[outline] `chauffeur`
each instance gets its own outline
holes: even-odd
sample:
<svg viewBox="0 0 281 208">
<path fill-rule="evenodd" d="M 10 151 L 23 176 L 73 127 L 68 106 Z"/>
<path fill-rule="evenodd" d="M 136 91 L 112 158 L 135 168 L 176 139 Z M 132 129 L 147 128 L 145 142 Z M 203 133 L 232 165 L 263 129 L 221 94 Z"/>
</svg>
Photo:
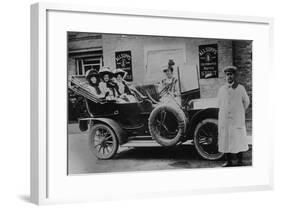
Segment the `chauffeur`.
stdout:
<svg viewBox="0 0 281 208">
<path fill-rule="evenodd" d="M 233 166 L 232 158 L 233 154 L 237 154 L 239 166 L 243 165 L 242 162 L 242 152 L 248 151 L 248 145 L 246 137 L 245 112 L 249 105 L 250 101 L 245 89 L 242 85 L 237 83 L 236 79 L 237 69 L 235 66 L 228 66 L 223 69 L 226 76 L 227 85 L 222 86 L 219 90 L 218 94 L 219 114 L 219 138 L 218 142 L 219 152 L 226 153 L 226 161 L 223 165 L 223 167 Z"/>
</svg>

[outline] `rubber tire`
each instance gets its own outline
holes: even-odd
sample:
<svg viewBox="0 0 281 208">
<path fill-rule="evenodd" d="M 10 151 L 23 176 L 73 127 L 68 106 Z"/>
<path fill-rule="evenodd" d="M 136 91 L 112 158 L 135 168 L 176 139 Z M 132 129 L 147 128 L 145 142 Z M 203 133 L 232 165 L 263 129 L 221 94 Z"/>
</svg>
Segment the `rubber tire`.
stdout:
<svg viewBox="0 0 281 208">
<path fill-rule="evenodd" d="M 218 120 L 214 118 L 204 118 L 206 119 L 202 119 L 197 125 L 194 132 L 194 144 L 196 149 L 198 153 L 203 159 L 210 160 L 212 161 L 221 159 L 224 155 L 223 153 L 218 154 L 218 156 L 214 157 L 216 156 L 210 157 L 209 155 L 202 151 L 202 150 L 199 145 L 198 135 L 198 131 L 200 127 L 204 124 L 208 122 L 212 123 L 218 126 Z"/>
<path fill-rule="evenodd" d="M 186 118 L 184 113 L 179 107 L 172 105 L 160 105 L 155 108 L 154 108 L 149 117 L 148 121 L 148 125 L 150 133 L 153 139 L 158 143 L 163 146 L 173 146 L 180 142 L 182 138 L 185 134 L 186 128 Z M 159 134 L 155 128 L 155 126 L 153 125 L 158 114 L 161 113 L 162 110 L 168 111 L 173 114 L 176 118 L 178 123 L 179 129 L 179 130 L 177 134 L 173 139 L 169 139 L 164 137 Z"/>
<path fill-rule="evenodd" d="M 107 125 L 105 124 L 100 123 L 92 126 L 89 133 L 89 146 L 91 151 L 98 159 L 105 160 L 113 158 L 117 151 L 119 147 L 119 143 L 116 135 L 112 129 Z M 98 128 L 104 128 L 108 131 L 109 131 L 112 137 L 113 142 L 114 146 L 112 151 L 109 155 L 105 157 L 101 157 L 98 153 L 97 148 L 94 147 L 93 138 Z"/>
</svg>

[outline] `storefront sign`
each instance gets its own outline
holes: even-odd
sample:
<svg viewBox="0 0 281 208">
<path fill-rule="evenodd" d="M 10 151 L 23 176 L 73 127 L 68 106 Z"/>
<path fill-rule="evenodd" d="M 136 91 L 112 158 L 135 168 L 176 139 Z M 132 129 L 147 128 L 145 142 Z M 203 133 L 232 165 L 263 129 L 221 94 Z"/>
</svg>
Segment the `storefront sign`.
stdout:
<svg viewBox="0 0 281 208">
<path fill-rule="evenodd" d="M 200 79 L 217 78 L 218 76 L 218 48 L 217 44 L 211 44 L 209 45 L 200 45 L 199 48 L 199 57 Z"/>
<path fill-rule="evenodd" d="M 132 60 L 131 51 L 118 51 L 114 53 L 116 54 L 115 55 L 116 66 L 117 70 L 118 68 L 123 70 L 127 72 L 127 74 L 125 78 L 126 81 L 133 81 L 132 68 Z"/>
</svg>

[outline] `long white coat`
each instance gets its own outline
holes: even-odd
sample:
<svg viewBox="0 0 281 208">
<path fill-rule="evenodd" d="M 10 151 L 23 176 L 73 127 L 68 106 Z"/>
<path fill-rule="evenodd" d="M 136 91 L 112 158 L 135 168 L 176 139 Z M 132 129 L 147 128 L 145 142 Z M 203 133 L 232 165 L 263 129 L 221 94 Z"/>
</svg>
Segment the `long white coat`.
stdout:
<svg viewBox="0 0 281 208">
<path fill-rule="evenodd" d="M 233 86 L 226 85 L 222 86 L 219 90 L 218 94 L 219 116 L 219 122 L 218 127 L 219 131 L 219 138 L 218 142 L 219 152 L 228 153 L 236 153 L 246 151 L 248 150 L 248 145 L 246 137 L 245 112 L 249 105 L 250 101 L 245 89 L 242 85 L 238 84 L 236 88 L 231 87 Z"/>
</svg>

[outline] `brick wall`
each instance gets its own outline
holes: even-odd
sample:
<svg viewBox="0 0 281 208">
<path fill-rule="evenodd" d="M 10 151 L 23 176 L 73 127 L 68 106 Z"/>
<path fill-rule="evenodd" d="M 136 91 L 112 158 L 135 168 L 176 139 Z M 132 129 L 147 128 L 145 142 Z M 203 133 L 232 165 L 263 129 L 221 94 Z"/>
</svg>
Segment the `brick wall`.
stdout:
<svg viewBox="0 0 281 208">
<path fill-rule="evenodd" d="M 250 98 L 251 103 L 250 104 L 249 108 L 246 113 L 246 119 L 251 121 L 252 117 L 252 41 L 238 41 L 238 40 L 232 42 L 233 48 L 233 62 L 236 67 L 238 67 L 238 76 L 237 78 L 239 82 L 240 83 L 244 86 Z"/>
</svg>

